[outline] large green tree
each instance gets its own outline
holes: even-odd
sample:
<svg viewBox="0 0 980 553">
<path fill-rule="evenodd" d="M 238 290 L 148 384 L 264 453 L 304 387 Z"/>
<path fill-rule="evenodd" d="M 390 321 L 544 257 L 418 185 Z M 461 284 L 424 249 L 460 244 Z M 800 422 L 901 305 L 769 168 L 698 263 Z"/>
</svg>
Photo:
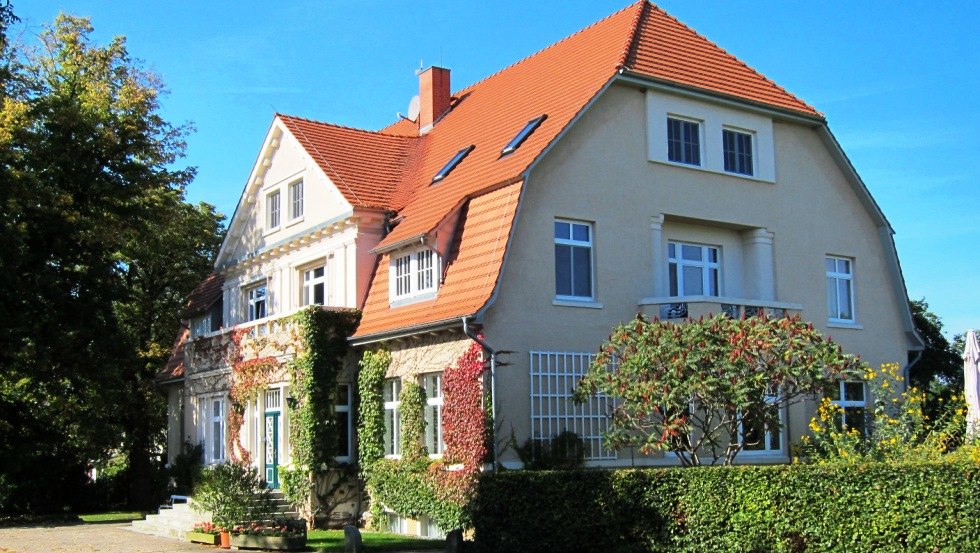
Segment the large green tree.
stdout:
<svg viewBox="0 0 980 553">
<path fill-rule="evenodd" d="M 138 451 L 134 468 L 143 473 L 160 413 L 151 396 L 151 378 L 176 330 L 180 300 L 206 274 L 220 234 L 220 218 L 209 205 L 188 206 L 183 193 L 194 172 L 173 167 L 183 153 L 187 127 L 171 125 L 158 113 L 162 82 L 130 58 L 122 36 L 103 46 L 91 41 L 92 26 L 86 18 L 61 15 L 40 34 L 40 45 L 4 48 L 1 65 L 7 68 L 0 111 L 0 291 L 0 319 L 5 323 L 0 338 L 0 444 L 7 461 L 0 465 L 0 511 L 52 511 L 76 504 L 87 464 L 119 450 Z M 133 482 L 145 482 L 145 475 L 134 475 Z"/>
<path fill-rule="evenodd" d="M 934 420 L 942 416 L 951 396 L 962 394 L 964 389 L 964 379 L 963 360 L 961 356 L 962 346 L 948 341 L 943 333 L 943 324 L 939 316 L 929 310 L 929 306 L 924 298 L 910 301 L 910 306 L 916 330 L 925 343 L 923 352 L 910 354 L 914 363 L 909 369 L 909 384 L 918 388 L 926 393 L 925 413 L 927 417 Z"/>
</svg>

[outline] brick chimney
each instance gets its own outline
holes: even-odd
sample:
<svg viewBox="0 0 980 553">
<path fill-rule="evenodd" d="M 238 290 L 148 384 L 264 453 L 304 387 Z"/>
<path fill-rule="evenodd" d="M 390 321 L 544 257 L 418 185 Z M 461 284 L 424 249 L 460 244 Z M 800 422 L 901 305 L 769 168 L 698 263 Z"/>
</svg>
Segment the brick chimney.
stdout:
<svg viewBox="0 0 980 553">
<path fill-rule="evenodd" d="M 449 109 L 451 100 L 450 73 L 449 69 L 433 66 L 419 73 L 420 99 L 419 126 L 422 133 L 429 131 L 437 120 Z"/>
</svg>

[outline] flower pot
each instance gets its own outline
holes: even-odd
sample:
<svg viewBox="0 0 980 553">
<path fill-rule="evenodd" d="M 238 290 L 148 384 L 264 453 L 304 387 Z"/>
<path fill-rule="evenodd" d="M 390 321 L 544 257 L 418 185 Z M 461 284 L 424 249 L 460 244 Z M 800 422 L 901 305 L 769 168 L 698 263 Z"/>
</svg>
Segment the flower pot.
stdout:
<svg viewBox="0 0 980 553">
<path fill-rule="evenodd" d="M 259 535 L 237 534 L 231 535 L 231 545 L 243 549 L 259 549 L 268 550 L 291 551 L 302 550 L 306 548 L 307 539 L 306 535 L 296 536 L 280 537 Z"/>
<path fill-rule="evenodd" d="M 210 545 L 217 545 L 219 541 L 220 535 L 200 532 L 192 532 L 187 532 L 186 536 L 189 541 L 196 543 L 200 543 Z"/>
<path fill-rule="evenodd" d="M 223 549 L 231 549 L 231 539 L 230 532 L 226 531 L 220 531 L 220 547 Z"/>
</svg>

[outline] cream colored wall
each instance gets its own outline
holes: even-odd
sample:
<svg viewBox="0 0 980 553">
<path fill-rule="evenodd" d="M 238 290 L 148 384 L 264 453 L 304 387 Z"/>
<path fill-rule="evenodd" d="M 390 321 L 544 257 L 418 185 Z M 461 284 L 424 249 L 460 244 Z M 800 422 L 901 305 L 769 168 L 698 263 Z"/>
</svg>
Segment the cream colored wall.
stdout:
<svg viewBox="0 0 980 553">
<path fill-rule="evenodd" d="M 335 186 L 293 137 L 287 131 L 274 141 L 279 146 L 267 147 L 256 171 L 260 183 L 251 183 L 246 197 L 252 200 L 247 205 L 247 211 L 236 214 L 236 218 L 245 217 L 241 237 L 236 244 L 231 257 L 235 259 L 314 228 L 327 221 L 352 212 L 352 206 L 344 199 Z M 301 179 L 304 183 L 304 213 L 300 218 L 290 219 L 288 203 L 289 185 Z M 280 226 L 274 229 L 267 229 L 266 204 L 268 196 L 275 191 L 280 192 Z M 278 132 L 274 127 L 273 134 Z"/>
<path fill-rule="evenodd" d="M 638 299 L 652 295 L 653 270 L 666 272 L 666 259 L 653 260 L 650 218 L 664 213 L 663 238 L 717 243 L 723 247 L 724 294 L 731 296 L 747 288 L 739 272 L 739 231 L 762 227 L 774 234 L 776 300 L 803 304 L 802 316 L 853 353 L 858 353 L 871 364 L 906 361 L 906 345 L 900 310 L 905 308 L 888 278 L 888 263 L 876 227 L 814 130 L 797 124 L 774 122 L 775 183 L 766 182 L 648 160 L 646 94 L 638 89 L 616 84 L 606 92 L 530 173 L 519 209 L 514 240 L 508 251 L 496 301 L 485 314 L 485 338 L 495 348 L 515 351 L 503 359 L 513 364 L 498 370 L 498 409 L 505 427 L 514 426 L 519 443 L 529 436 L 529 351 L 595 352 L 612 327 L 635 316 Z M 595 304 L 579 307 L 555 305 L 553 224 L 555 218 L 576 219 L 594 223 Z M 827 253 L 855 258 L 856 322 L 864 328 L 828 328 L 824 259 Z M 809 410 L 791 410 L 790 436 L 795 442 L 806 428 Z"/>
</svg>

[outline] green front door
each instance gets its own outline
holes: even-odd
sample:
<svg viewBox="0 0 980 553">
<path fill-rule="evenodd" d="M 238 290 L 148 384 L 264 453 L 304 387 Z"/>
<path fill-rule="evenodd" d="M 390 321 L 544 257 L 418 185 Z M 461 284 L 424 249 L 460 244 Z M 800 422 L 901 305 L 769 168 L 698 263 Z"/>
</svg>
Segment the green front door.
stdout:
<svg viewBox="0 0 980 553">
<path fill-rule="evenodd" d="M 278 478 L 279 452 L 279 428 L 280 412 L 266 412 L 265 417 L 265 479 L 269 488 L 276 489 L 280 489 L 280 484 Z"/>
</svg>

